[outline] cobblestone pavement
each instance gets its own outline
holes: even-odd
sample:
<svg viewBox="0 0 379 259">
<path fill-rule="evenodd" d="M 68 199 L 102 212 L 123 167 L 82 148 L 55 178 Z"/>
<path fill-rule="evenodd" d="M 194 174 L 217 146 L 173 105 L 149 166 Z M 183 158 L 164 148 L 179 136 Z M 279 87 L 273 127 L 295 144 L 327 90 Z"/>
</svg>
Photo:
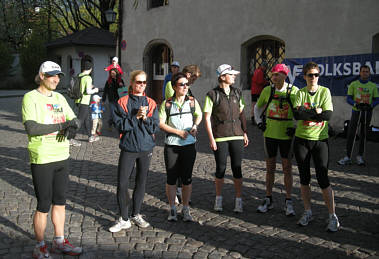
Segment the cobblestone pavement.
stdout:
<svg viewBox="0 0 379 259">
<path fill-rule="evenodd" d="M 99 142 L 89 143 L 82 136 L 82 146 L 71 148 L 70 169 L 70 177 L 66 216 L 66 234 L 71 241 L 84 247 L 84 253 L 79 258 L 351 258 L 379 258 L 379 207 L 379 173 L 378 144 L 368 142 L 367 151 L 368 167 L 341 167 L 336 165 L 337 159 L 344 155 L 345 139 L 332 139 L 330 145 L 331 155 L 329 176 L 335 192 L 336 210 L 342 225 L 341 231 L 334 233 L 325 232 L 327 213 L 314 174 L 312 180 L 314 221 L 307 227 L 300 227 L 295 224 L 302 212 L 297 166 L 293 166 L 294 180 L 293 198 L 297 215 L 293 217 L 286 217 L 283 212 L 284 200 L 284 188 L 280 163 L 277 164 L 278 170 L 274 191 L 274 209 L 265 214 L 257 214 L 256 209 L 265 193 L 265 168 L 261 135 L 256 128 L 249 126 L 249 135 L 251 143 L 245 151 L 243 163 L 244 187 L 243 192 L 244 214 L 233 214 L 234 196 L 229 164 L 224 187 L 224 213 L 213 212 L 214 193 L 213 176 L 215 165 L 213 156 L 209 149 L 204 129 L 200 132 L 197 157 L 193 175 L 192 213 L 197 223 L 185 223 L 180 220 L 175 223 L 167 222 L 167 200 L 165 196 L 165 172 L 163 156 L 163 133 L 158 133 L 158 144 L 153 154 L 142 212 L 152 226 L 146 229 L 141 229 L 136 226 L 113 234 L 107 230 L 118 214 L 116 199 L 116 173 L 119 152 L 117 134 L 105 128 L 104 135 Z M 0 98 L 0 258 L 29 258 L 34 245 L 32 223 L 33 212 L 36 206 L 26 146 L 27 138 L 21 121 L 20 110 L 21 98 Z M 53 229 L 49 221 L 46 239 L 51 244 Z M 53 255 L 53 258 L 66 258 L 59 255 Z"/>
</svg>

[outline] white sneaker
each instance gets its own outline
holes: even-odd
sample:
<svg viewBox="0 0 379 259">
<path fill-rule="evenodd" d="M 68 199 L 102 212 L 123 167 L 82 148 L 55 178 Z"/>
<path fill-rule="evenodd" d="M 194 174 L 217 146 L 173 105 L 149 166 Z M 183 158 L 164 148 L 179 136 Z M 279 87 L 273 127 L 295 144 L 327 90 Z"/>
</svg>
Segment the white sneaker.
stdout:
<svg viewBox="0 0 379 259">
<path fill-rule="evenodd" d="M 175 209 L 171 208 L 170 209 L 169 215 L 167 219 L 169 221 L 177 221 L 177 212 L 175 207 Z"/>
<path fill-rule="evenodd" d="M 81 146 L 81 142 L 74 139 L 70 139 L 69 144 L 70 145 L 71 145 L 75 147 L 80 147 Z"/>
<path fill-rule="evenodd" d="M 234 212 L 238 213 L 242 213 L 243 212 L 242 199 L 240 198 L 236 198 L 235 201 L 235 205 Z"/>
<path fill-rule="evenodd" d="M 345 156 L 345 157 L 341 159 L 338 161 L 336 162 L 340 165 L 351 165 L 352 163 L 351 159 L 347 156 Z"/>
<path fill-rule="evenodd" d="M 146 228 L 150 226 L 150 225 L 147 221 L 146 222 L 143 218 L 141 214 L 139 214 L 131 218 L 131 221 L 138 226 L 142 228 Z"/>
<path fill-rule="evenodd" d="M 130 220 L 125 221 L 125 220 L 121 219 L 123 218 L 121 216 L 115 223 L 113 226 L 109 228 L 109 231 L 112 232 L 112 233 L 121 231 L 123 229 L 127 229 L 131 227 L 131 223 Z"/>
<path fill-rule="evenodd" d="M 214 207 L 214 210 L 219 212 L 223 211 L 222 202 L 222 196 L 216 196 Z"/>
<path fill-rule="evenodd" d="M 338 219 L 336 215 L 335 214 L 330 216 L 328 222 L 327 231 L 334 232 L 338 231 L 338 230 L 340 226 L 339 220 Z"/>
<path fill-rule="evenodd" d="M 183 219 L 184 222 L 193 222 L 193 219 L 190 213 L 190 211 L 189 207 L 183 207 L 182 211 Z"/>
<path fill-rule="evenodd" d="M 286 200 L 285 202 L 285 206 L 284 208 L 286 216 L 295 216 L 296 214 L 293 207 L 293 203 L 292 200 Z"/>
<path fill-rule="evenodd" d="M 312 213 L 313 212 L 308 211 L 304 211 L 303 215 L 299 220 L 297 223 L 297 224 L 302 226 L 306 226 L 313 220 Z"/>
<path fill-rule="evenodd" d="M 365 162 L 362 156 L 358 155 L 356 158 L 358 166 L 359 165 L 364 166 L 365 164 Z"/>
<path fill-rule="evenodd" d="M 270 198 L 266 197 L 265 197 L 262 202 L 262 204 L 258 206 L 257 211 L 257 212 L 264 213 L 268 211 L 269 210 L 273 209 L 273 204 L 270 200 Z"/>
</svg>

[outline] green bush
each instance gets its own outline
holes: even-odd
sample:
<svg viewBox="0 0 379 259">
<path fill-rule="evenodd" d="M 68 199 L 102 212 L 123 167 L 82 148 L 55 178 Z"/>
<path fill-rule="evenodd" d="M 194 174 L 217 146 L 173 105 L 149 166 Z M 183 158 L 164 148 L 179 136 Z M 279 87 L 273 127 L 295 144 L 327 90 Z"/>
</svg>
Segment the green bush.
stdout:
<svg viewBox="0 0 379 259">
<path fill-rule="evenodd" d="M 12 52 L 8 45 L 6 43 L 2 42 L 0 42 L 0 76 L 3 76 L 7 74 L 10 68 L 13 61 L 13 57 Z"/>
<path fill-rule="evenodd" d="M 47 54 L 45 45 L 45 41 L 40 37 L 34 33 L 28 40 L 25 45 L 20 52 L 20 61 L 23 73 L 23 75 L 26 85 L 30 85 L 34 87 L 34 84 L 33 84 L 35 76 L 38 72 L 40 64 L 46 59 Z"/>
</svg>

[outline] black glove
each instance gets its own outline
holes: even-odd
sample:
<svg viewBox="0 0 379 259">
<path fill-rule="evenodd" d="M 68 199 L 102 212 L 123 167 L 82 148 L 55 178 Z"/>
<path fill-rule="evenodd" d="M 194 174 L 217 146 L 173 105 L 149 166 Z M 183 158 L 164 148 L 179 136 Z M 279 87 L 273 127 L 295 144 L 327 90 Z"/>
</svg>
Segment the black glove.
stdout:
<svg viewBox="0 0 379 259">
<path fill-rule="evenodd" d="M 355 105 L 356 108 L 361 111 L 370 111 L 372 108 L 370 104 L 363 103 L 359 103 Z"/>
<path fill-rule="evenodd" d="M 260 124 L 259 122 L 257 126 L 258 128 L 259 129 L 263 132 L 266 130 L 266 122 L 260 122 Z"/>
<path fill-rule="evenodd" d="M 74 139 L 76 135 L 76 133 L 78 129 L 77 129 L 73 127 L 69 127 L 65 129 L 64 134 L 65 138 L 69 139 L 67 140 Z"/>
<path fill-rule="evenodd" d="M 295 133 L 296 129 L 292 127 L 290 127 L 286 129 L 286 132 L 287 136 L 292 137 L 296 134 Z"/>
<path fill-rule="evenodd" d="M 80 121 L 76 118 L 74 118 L 74 119 L 66 121 L 63 123 L 61 123 L 61 127 L 63 130 L 70 127 L 77 129 L 80 128 Z"/>
</svg>

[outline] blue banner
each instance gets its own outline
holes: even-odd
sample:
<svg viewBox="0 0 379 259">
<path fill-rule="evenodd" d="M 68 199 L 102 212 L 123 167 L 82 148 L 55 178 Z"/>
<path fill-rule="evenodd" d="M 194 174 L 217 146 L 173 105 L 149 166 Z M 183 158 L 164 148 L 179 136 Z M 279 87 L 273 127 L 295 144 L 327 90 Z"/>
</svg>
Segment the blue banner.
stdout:
<svg viewBox="0 0 379 259">
<path fill-rule="evenodd" d="M 333 96 L 342 96 L 346 95 L 348 85 L 353 81 L 359 78 L 360 65 L 366 65 L 370 67 L 371 72 L 371 76 L 370 80 L 374 82 L 379 88 L 379 54 L 363 54 L 359 55 L 334 56 L 322 57 L 303 58 L 291 59 L 285 59 L 284 63 L 291 68 L 288 76 L 288 80 L 297 87 L 302 88 L 307 85 L 303 77 L 302 71 L 303 65 L 311 61 L 316 62 L 320 68 L 320 77 L 318 82 L 319 84 L 329 88 Z"/>
</svg>

